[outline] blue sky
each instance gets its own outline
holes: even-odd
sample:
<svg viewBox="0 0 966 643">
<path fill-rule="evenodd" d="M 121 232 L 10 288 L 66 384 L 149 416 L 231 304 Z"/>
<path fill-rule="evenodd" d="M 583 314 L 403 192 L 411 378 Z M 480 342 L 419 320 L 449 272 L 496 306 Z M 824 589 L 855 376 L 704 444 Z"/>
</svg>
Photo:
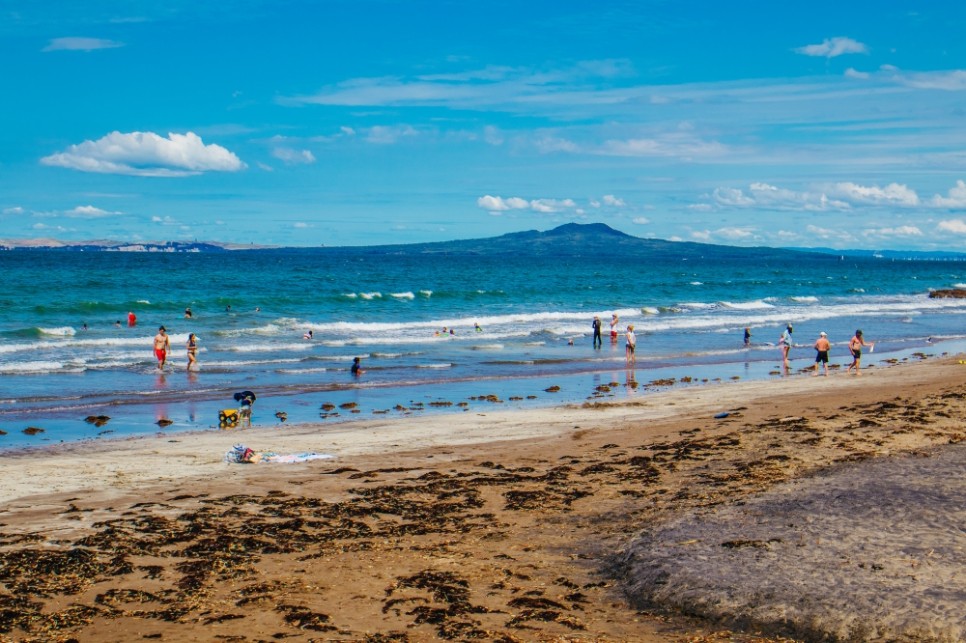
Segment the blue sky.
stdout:
<svg viewBox="0 0 966 643">
<path fill-rule="evenodd" d="M 118 240 L 127 241 L 201 240 L 278 245 L 360 245 L 476 238 L 572 223 L 602 222 L 635 236 L 726 244 L 966 251 L 966 6 L 951 2 L 702 2 L 645 0 L 601 2 L 546 1 L 244 0 L 218 2 L 138 0 L 0 0 L 2 119 L 0 147 L 0 239 Z"/>
</svg>

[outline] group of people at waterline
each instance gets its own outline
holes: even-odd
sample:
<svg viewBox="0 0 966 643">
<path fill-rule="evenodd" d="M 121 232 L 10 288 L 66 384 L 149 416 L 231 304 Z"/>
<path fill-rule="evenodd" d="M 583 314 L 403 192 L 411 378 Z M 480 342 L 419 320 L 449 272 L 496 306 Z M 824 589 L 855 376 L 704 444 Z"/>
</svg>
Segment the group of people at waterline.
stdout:
<svg viewBox="0 0 966 643">
<path fill-rule="evenodd" d="M 860 375 L 862 348 L 868 346 L 870 351 L 874 350 L 874 342 L 867 342 L 863 335 L 863 331 L 858 329 L 848 343 L 848 347 L 852 357 L 852 361 L 847 368 L 846 373 L 854 371 L 856 376 Z M 832 347 L 826 332 L 822 331 L 813 346 L 816 352 L 813 375 L 818 377 L 820 366 L 824 369 L 824 376 L 828 375 L 829 353 Z M 779 339 L 778 344 L 782 357 L 784 370 L 787 374 L 790 365 L 789 354 L 793 344 L 792 338 L 793 326 L 788 324 Z M 750 335 L 749 328 L 745 328 L 745 344 L 749 345 Z"/>
<path fill-rule="evenodd" d="M 848 374 L 854 370 L 856 375 L 860 375 L 862 349 L 869 346 L 870 352 L 874 349 L 874 342 L 867 342 L 859 328 L 849 342 L 848 347 L 852 357 L 852 361 L 847 368 Z M 813 375 L 818 376 L 821 367 L 827 377 L 831 345 L 826 332 L 821 331 L 813 346 L 816 352 Z M 153 340 L 153 348 L 159 370 L 163 370 L 171 350 L 170 341 L 166 329 L 162 324 Z M 792 338 L 793 328 L 792 324 L 788 324 L 777 340 L 786 374 L 790 366 L 789 353 L 794 344 Z M 625 360 L 633 364 L 636 360 L 636 336 L 633 324 L 629 324 L 624 332 L 625 342 Z M 187 361 L 186 370 L 190 371 L 197 366 L 198 337 L 190 332 L 186 343 Z M 599 316 L 595 315 L 592 322 L 592 340 L 594 348 L 598 349 L 602 347 L 602 336 L 603 324 Z M 610 336 L 612 344 L 616 344 L 619 336 L 619 316 L 614 312 L 610 322 Z M 749 328 L 744 328 L 744 345 L 749 346 L 751 342 L 751 333 Z M 353 375 L 359 375 L 362 371 L 357 357 L 352 368 Z M 129 326 L 136 325 L 136 317 L 132 311 L 128 319 Z M 193 316 L 189 307 L 185 312 L 185 318 L 189 319 Z M 312 340 L 313 334 L 311 330 L 302 337 Z M 474 328 L 479 332 L 482 330 L 477 323 Z"/>
</svg>

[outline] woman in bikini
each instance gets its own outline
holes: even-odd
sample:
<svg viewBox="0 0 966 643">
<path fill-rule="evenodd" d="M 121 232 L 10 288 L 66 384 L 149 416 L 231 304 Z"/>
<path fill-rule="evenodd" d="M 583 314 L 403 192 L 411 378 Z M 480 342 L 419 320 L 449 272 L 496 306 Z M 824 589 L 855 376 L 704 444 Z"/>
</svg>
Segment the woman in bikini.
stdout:
<svg viewBox="0 0 966 643">
<path fill-rule="evenodd" d="M 196 358 L 197 346 L 197 338 L 194 333 L 190 333 L 186 344 L 188 363 L 186 368 L 187 372 L 191 370 L 192 366 L 197 364 Z"/>
</svg>

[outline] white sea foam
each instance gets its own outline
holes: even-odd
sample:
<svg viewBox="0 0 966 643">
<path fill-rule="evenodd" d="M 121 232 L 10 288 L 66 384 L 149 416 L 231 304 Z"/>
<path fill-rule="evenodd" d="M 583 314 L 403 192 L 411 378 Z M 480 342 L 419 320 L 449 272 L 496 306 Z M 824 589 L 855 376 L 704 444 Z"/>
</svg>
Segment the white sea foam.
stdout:
<svg viewBox="0 0 966 643">
<path fill-rule="evenodd" d="M 425 369 L 441 369 L 450 368 L 454 365 L 450 363 L 432 363 L 430 364 L 422 364 L 416 365 L 416 368 Z"/>
<path fill-rule="evenodd" d="M 370 300 L 378 298 L 382 298 L 382 294 L 379 292 L 363 292 L 365 293 L 360 293 L 360 297 L 366 300 Z"/>
<path fill-rule="evenodd" d="M 422 289 L 424 290 L 419 290 L 419 294 L 427 298 L 431 297 L 434 291 L 426 289 Z"/>
<path fill-rule="evenodd" d="M 408 292 L 391 293 L 390 296 L 396 299 L 412 300 L 415 299 L 414 293 L 407 291 Z"/>
<path fill-rule="evenodd" d="M 757 301 L 741 302 L 732 302 L 724 301 L 720 302 L 720 305 L 726 308 L 738 310 L 751 310 L 770 309 L 775 307 L 774 305 L 762 300 L 755 300 Z"/>
<path fill-rule="evenodd" d="M 308 351 L 313 348 L 312 344 L 308 342 L 302 342 L 298 343 L 259 343 L 241 344 L 221 347 L 221 350 L 242 353 L 262 352 L 285 351 Z"/>
<path fill-rule="evenodd" d="M 72 364 L 56 361 L 29 361 L 27 362 L 19 362 L 0 364 L 0 375 L 9 374 L 34 374 L 58 372 L 67 373 L 80 373 L 85 370 L 83 365 Z"/>
<path fill-rule="evenodd" d="M 818 302 L 818 298 L 814 296 L 793 296 L 789 298 L 793 301 L 801 303 L 813 303 Z"/>
<path fill-rule="evenodd" d="M 48 328 L 37 328 L 42 334 L 60 336 L 74 336 L 76 333 L 75 329 L 69 326 L 64 327 Z"/>
</svg>

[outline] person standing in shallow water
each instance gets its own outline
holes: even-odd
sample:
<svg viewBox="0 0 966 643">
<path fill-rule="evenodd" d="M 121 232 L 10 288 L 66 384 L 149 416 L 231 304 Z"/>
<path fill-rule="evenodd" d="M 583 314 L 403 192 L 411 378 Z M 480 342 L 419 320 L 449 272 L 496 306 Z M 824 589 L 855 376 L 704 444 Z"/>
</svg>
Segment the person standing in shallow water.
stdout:
<svg viewBox="0 0 966 643">
<path fill-rule="evenodd" d="M 188 362 L 186 370 L 191 371 L 192 367 L 197 365 L 196 355 L 197 351 L 197 338 L 194 333 L 190 333 L 188 339 L 186 346 Z"/>
<path fill-rule="evenodd" d="M 636 338 L 633 325 L 628 325 L 626 332 L 626 336 L 625 357 L 627 362 L 632 364 L 636 362 L 636 358 L 635 354 L 636 348 Z"/>
<path fill-rule="evenodd" d="M 155 357 L 158 361 L 158 369 L 162 371 L 166 363 L 166 359 L 167 355 L 170 350 L 170 340 L 166 333 L 166 330 L 164 326 L 160 326 L 158 333 L 154 338 L 153 343 Z"/>
<path fill-rule="evenodd" d="M 599 316 L 594 316 L 592 324 L 593 332 L 593 344 L 594 348 L 600 348 L 602 345 L 602 338 L 601 331 L 602 323 Z"/>
<path fill-rule="evenodd" d="M 818 376 L 819 372 L 819 363 L 823 364 L 825 377 L 828 375 L 828 364 L 830 345 L 826 332 L 822 331 L 819 338 L 815 342 L 814 347 L 816 351 L 816 355 L 814 369 L 814 376 Z"/>
<path fill-rule="evenodd" d="M 791 324 L 788 324 L 781 335 L 778 343 L 782 356 L 784 369 L 787 371 L 790 365 L 789 358 L 789 354 L 792 343 L 792 336 L 793 328 Z"/>
<path fill-rule="evenodd" d="M 618 330 L 619 318 L 616 312 L 612 314 L 612 319 L 610 323 L 610 335 L 612 343 L 616 343 L 618 336 Z"/>
</svg>

